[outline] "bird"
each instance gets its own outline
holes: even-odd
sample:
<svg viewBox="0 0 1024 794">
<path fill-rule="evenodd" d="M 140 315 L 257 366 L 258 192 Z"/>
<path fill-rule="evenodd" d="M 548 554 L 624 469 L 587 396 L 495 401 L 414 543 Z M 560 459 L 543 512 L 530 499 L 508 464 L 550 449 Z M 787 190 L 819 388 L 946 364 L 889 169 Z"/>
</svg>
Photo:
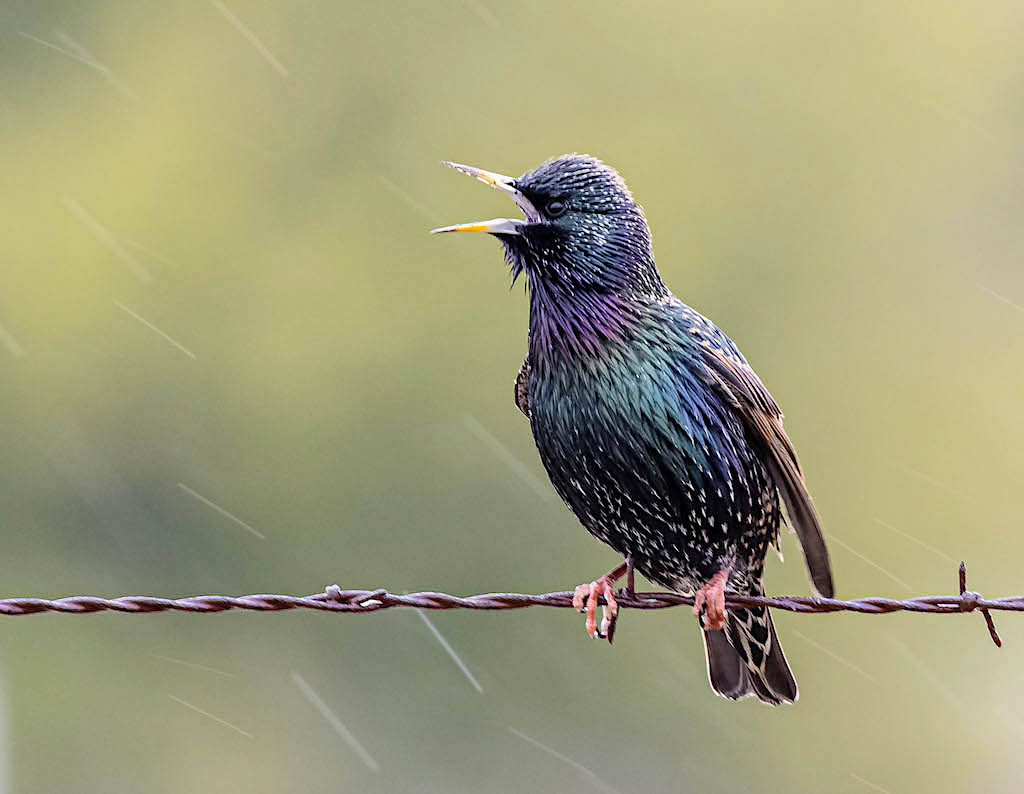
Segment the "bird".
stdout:
<svg viewBox="0 0 1024 794">
<path fill-rule="evenodd" d="M 734 701 L 751 695 L 770 705 L 796 702 L 799 690 L 766 607 L 725 610 L 725 593 L 763 595 L 765 559 L 769 546 L 779 548 L 783 509 L 802 546 L 812 588 L 819 597 L 834 597 L 833 576 L 822 526 L 777 403 L 731 339 L 717 325 L 673 295 L 655 265 L 651 231 L 645 214 L 618 171 L 593 156 L 572 153 L 553 158 L 516 178 L 447 160 L 442 163 L 509 195 L 524 216 L 445 226 L 431 233 L 485 232 L 501 241 L 513 284 L 523 275 L 527 280 L 529 311 L 527 354 L 514 382 L 515 404 L 529 421 L 541 461 L 556 492 L 582 525 L 625 560 L 606 574 L 576 588 L 572 604 L 585 615 L 590 637 L 612 639 L 618 610 L 614 584 L 625 575 L 630 595 L 636 572 L 659 586 L 695 597 L 694 612 L 702 629 L 709 683 L 714 693 Z M 595 612 L 603 598 L 603 619 L 598 627 Z"/>
</svg>

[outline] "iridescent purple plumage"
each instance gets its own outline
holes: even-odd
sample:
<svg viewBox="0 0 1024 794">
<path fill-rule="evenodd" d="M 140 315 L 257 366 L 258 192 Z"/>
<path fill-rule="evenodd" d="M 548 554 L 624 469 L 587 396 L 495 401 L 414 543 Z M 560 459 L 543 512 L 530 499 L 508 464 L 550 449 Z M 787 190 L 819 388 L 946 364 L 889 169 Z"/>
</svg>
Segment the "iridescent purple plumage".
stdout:
<svg viewBox="0 0 1024 794">
<path fill-rule="evenodd" d="M 530 319 L 528 354 L 516 383 L 516 402 L 529 417 L 540 457 L 558 494 L 587 529 L 629 560 L 645 577 L 661 586 L 710 597 L 705 641 L 711 684 L 717 693 L 733 699 L 752 694 L 769 703 L 794 702 L 798 692 L 766 609 L 730 612 L 721 631 L 716 630 L 722 592 L 763 593 L 763 562 L 769 545 L 778 542 L 782 500 L 803 545 L 812 581 L 822 595 L 832 595 L 830 564 L 821 529 L 793 449 L 782 428 L 780 410 L 731 340 L 712 322 L 678 300 L 665 285 L 655 267 L 647 218 L 616 171 L 590 156 L 565 155 L 502 185 L 533 219 L 526 222 L 501 220 L 445 230 L 489 230 L 502 241 L 514 277 L 523 273 L 529 281 Z M 605 577 L 590 588 L 592 605 L 600 592 L 611 593 Z"/>
</svg>

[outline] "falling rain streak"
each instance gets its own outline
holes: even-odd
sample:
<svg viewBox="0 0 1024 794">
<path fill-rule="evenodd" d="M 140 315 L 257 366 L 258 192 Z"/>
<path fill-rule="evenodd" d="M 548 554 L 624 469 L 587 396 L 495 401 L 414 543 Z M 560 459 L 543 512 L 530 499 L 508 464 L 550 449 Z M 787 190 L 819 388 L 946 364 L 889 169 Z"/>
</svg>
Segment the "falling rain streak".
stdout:
<svg viewBox="0 0 1024 794">
<path fill-rule="evenodd" d="M 958 565 L 958 560 L 920 539 L 906 532 L 895 527 L 880 518 L 874 518 L 875 522 L 887 529 L 914 543 L 944 560 L 954 565 Z"/>
<path fill-rule="evenodd" d="M 930 475 L 908 466 L 903 465 L 899 468 L 913 476 L 937 489 L 964 502 L 977 503 L 977 500 L 948 484 Z"/>
<path fill-rule="evenodd" d="M 510 725 L 508 729 L 511 733 L 524 741 L 545 752 L 590 778 L 597 787 L 611 794 L 618 794 L 618 790 L 613 788 L 601 780 L 599 776 L 587 767 L 533 738 L 525 734 Z"/>
<path fill-rule="evenodd" d="M 491 29 L 498 29 L 499 25 L 497 18 L 484 3 L 479 0 L 465 0 L 466 5 Z"/>
<path fill-rule="evenodd" d="M 196 360 L 196 355 L 175 340 L 163 331 L 115 299 L 114 304 L 123 311 L 138 321 L 163 338 L 191 358 Z"/>
<path fill-rule="evenodd" d="M 302 693 L 334 730 L 349 746 L 372 771 L 379 771 L 379 765 L 366 749 L 356 738 L 336 714 L 297 671 L 292 671 L 291 676 L 293 681 Z"/>
<path fill-rule="evenodd" d="M 239 733 L 248 738 L 253 739 L 253 735 L 233 724 L 201 708 L 173 695 L 169 694 L 168 697 L 174 701 L 214 721 Z"/>
<path fill-rule="evenodd" d="M 483 693 L 483 688 L 451 646 L 422 609 L 417 608 L 416 611 L 431 632 L 478 693 Z"/>
<path fill-rule="evenodd" d="M 382 174 L 378 174 L 377 177 L 379 182 L 387 189 L 426 220 L 433 224 L 438 223 L 438 217 L 427 208 L 424 204 L 419 201 L 403 188 Z"/>
<path fill-rule="evenodd" d="M 283 78 L 289 78 L 289 72 L 281 62 L 269 49 L 256 34 L 219 0 L 210 0 L 212 6 L 218 10 L 225 18 L 257 51 Z"/>
<path fill-rule="evenodd" d="M 828 539 L 830 540 L 886 576 L 901 587 L 909 591 L 912 589 L 907 583 L 868 557 L 857 551 L 834 535 L 830 534 Z"/>
<path fill-rule="evenodd" d="M 1005 304 L 1021 312 L 1024 312 L 1024 305 L 1015 302 L 992 289 L 984 285 L 979 283 L 978 288 Z"/>
<path fill-rule="evenodd" d="M 156 261 L 168 267 L 177 268 L 178 266 L 175 262 L 145 246 L 134 240 L 126 239 L 124 244 L 138 251 Z"/>
<path fill-rule="evenodd" d="M 178 487 L 186 493 L 194 498 L 245 529 L 252 534 L 261 539 L 265 539 L 265 535 L 244 521 L 183 483 L 179 482 Z"/>
<path fill-rule="evenodd" d="M 470 414 L 466 414 L 463 418 L 463 425 L 486 446 L 511 470 L 539 496 L 546 501 L 551 501 L 551 491 L 534 473 L 500 441 L 484 427 L 480 421 Z"/>
<path fill-rule="evenodd" d="M 132 101 L 138 101 L 138 95 L 131 89 L 108 67 L 93 58 L 83 46 L 66 34 L 60 31 L 56 34 L 71 50 L 22 31 L 18 34 L 23 38 L 53 50 L 84 65 L 100 74 L 112 86 L 126 98 Z"/>
<path fill-rule="evenodd" d="M 154 658 L 180 665 L 186 667 L 216 674 L 225 677 L 233 677 L 233 674 L 208 666 L 155 653 L 149 654 Z"/>
<path fill-rule="evenodd" d="M 17 358 L 26 356 L 24 349 L 9 331 L 2 325 L 0 325 L 0 342 L 8 351 L 12 355 Z"/>
<path fill-rule="evenodd" d="M 862 676 L 869 681 L 873 683 L 877 683 L 876 679 L 868 673 L 839 654 L 822 645 L 801 632 L 791 628 L 789 632 L 800 638 L 817 650 Z"/>
<path fill-rule="evenodd" d="M 891 794 L 890 790 L 868 780 L 852 772 L 849 772 L 851 779 L 874 791 L 879 792 L 882 794 Z"/>
<path fill-rule="evenodd" d="M 951 706 L 961 710 L 965 710 L 965 704 L 949 685 L 942 680 L 923 660 L 919 655 L 903 642 L 891 637 L 887 637 L 888 642 L 904 657 L 907 662 L 917 670 L 921 677 L 929 683 L 935 691 Z"/>
<path fill-rule="evenodd" d="M 63 201 L 67 209 L 84 225 L 113 253 L 128 266 L 140 281 L 147 283 L 152 280 L 151 275 L 111 231 L 86 210 L 80 203 L 70 196 L 66 196 Z"/>
</svg>

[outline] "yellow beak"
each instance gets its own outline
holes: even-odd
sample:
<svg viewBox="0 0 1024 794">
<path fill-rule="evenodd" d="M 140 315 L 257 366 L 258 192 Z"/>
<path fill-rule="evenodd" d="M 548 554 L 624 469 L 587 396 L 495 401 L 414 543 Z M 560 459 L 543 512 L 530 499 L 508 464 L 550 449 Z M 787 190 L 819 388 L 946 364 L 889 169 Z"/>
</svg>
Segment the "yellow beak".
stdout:
<svg viewBox="0 0 1024 794">
<path fill-rule="evenodd" d="M 490 220 L 447 226 L 431 230 L 431 234 L 453 232 L 485 232 L 493 234 L 503 234 L 516 235 L 521 234 L 522 227 L 530 223 L 542 220 L 541 215 L 526 196 L 518 189 L 514 178 L 482 169 L 443 160 L 443 164 L 475 178 L 482 182 L 511 196 L 526 216 L 525 220 L 520 219 L 498 218 Z"/>
</svg>

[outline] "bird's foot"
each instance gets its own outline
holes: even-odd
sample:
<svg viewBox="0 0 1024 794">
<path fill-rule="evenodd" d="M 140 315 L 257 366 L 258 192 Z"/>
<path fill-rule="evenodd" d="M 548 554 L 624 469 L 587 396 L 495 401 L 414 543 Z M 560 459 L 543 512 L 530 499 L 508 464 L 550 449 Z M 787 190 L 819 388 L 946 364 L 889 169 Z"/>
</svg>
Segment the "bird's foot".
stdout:
<svg viewBox="0 0 1024 794">
<path fill-rule="evenodd" d="M 627 572 L 628 564 L 624 563 L 593 582 L 582 584 L 576 588 L 573 597 L 573 606 L 579 612 L 586 613 L 586 631 L 590 637 L 596 639 L 607 638 L 610 644 L 613 640 L 618 611 L 618 607 L 615 597 L 614 586 L 617 580 Z M 596 612 L 600 595 L 605 599 L 600 627 L 596 624 Z"/>
<path fill-rule="evenodd" d="M 700 617 L 703 610 L 703 617 L 702 624 L 705 629 L 718 630 L 723 628 L 726 615 L 725 602 L 725 587 L 731 568 L 727 566 L 717 573 L 703 586 L 695 594 L 695 602 L 693 608 L 693 615 Z"/>
</svg>

